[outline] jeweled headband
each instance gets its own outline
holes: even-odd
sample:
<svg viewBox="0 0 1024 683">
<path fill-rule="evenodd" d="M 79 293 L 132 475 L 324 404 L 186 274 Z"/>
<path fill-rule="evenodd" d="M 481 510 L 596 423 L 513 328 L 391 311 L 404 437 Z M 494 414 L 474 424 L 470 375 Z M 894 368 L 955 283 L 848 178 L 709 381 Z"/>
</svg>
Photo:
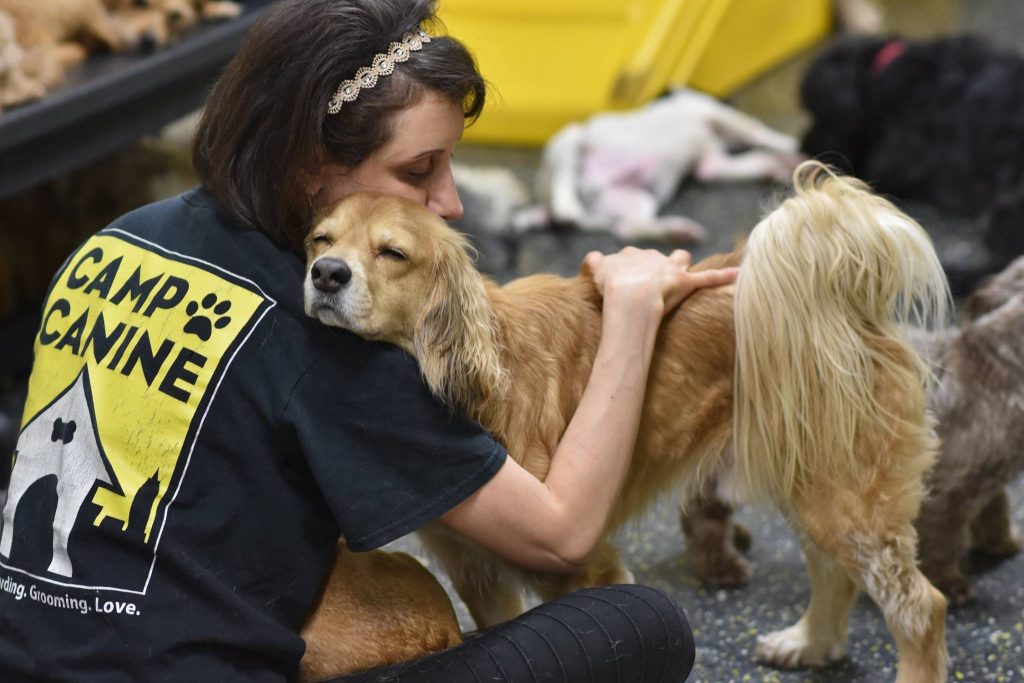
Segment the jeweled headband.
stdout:
<svg viewBox="0 0 1024 683">
<path fill-rule="evenodd" d="M 400 42 L 391 42 L 386 53 L 376 53 L 371 66 L 360 67 L 353 79 L 346 80 L 341 83 L 329 101 L 327 111 L 329 115 L 337 114 L 341 109 L 344 102 L 355 101 L 361 90 L 375 87 L 378 78 L 392 74 L 396 64 L 408 60 L 412 52 L 420 50 L 424 44 L 431 41 L 430 35 L 421 29 L 403 34 Z"/>
</svg>

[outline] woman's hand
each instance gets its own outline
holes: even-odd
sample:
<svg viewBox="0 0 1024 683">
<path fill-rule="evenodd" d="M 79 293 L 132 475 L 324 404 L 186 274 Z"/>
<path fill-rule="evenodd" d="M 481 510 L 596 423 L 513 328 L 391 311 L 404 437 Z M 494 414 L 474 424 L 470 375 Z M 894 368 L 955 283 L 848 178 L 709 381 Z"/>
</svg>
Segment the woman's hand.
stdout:
<svg viewBox="0 0 1024 683">
<path fill-rule="evenodd" d="M 724 285 L 734 282 L 739 271 L 737 267 L 689 273 L 691 254 L 684 250 L 676 250 L 667 256 L 655 250 L 643 250 L 632 247 L 626 247 L 617 253 L 609 255 L 593 252 L 588 253 L 584 259 L 583 270 L 590 274 L 607 307 L 610 301 L 614 306 L 643 306 L 658 319 L 673 309 L 698 288 Z"/>
<path fill-rule="evenodd" d="M 667 256 L 656 251 L 628 247 L 613 255 L 587 254 L 582 271 L 591 275 L 604 300 L 601 337 L 586 389 L 553 455 L 546 479 L 541 482 L 510 458 L 486 485 L 440 518 L 449 526 L 509 560 L 531 569 L 572 573 L 584 569 L 603 536 L 629 467 L 637 437 L 653 350 L 663 314 L 673 308 L 697 288 L 725 284 L 735 280 L 737 268 L 689 273 L 690 254 L 679 250 Z"/>
</svg>

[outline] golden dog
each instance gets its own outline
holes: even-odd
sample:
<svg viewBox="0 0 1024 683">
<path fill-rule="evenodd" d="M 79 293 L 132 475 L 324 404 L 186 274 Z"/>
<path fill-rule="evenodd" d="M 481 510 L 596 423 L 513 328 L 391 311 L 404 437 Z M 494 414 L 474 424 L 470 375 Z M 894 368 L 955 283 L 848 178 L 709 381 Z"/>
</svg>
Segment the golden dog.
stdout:
<svg viewBox="0 0 1024 683">
<path fill-rule="evenodd" d="M 732 443 L 737 476 L 747 490 L 779 505 L 802 541 L 813 591 L 808 609 L 797 624 L 761 638 L 756 649 L 763 660 L 779 667 L 823 665 L 844 655 L 849 613 L 858 589 L 865 590 L 882 611 L 898 646 L 898 683 L 936 683 L 946 680 L 945 599 L 916 568 L 914 520 L 923 494 L 922 479 L 938 447 L 924 406 L 927 369 L 906 341 L 900 322 L 908 318 L 944 315 L 949 293 L 932 244 L 918 224 L 854 179 L 838 178 L 818 163 L 807 162 L 794 173 L 795 194 L 755 226 L 742 252 L 710 257 L 696 268 L 743 264 L 736 286 L 699 290 L 664 318 L 651 367 L 639 436 L 627 478 L 610 520 L 609 534 L 644 511 L 661 494 L 683 486 L 698 487 Z M 587 273 L 568 279 L 545 275 L 522 278 L 502 287 L 484 279 L 474 267 L 464 238 L 423 207 L 392 198 L 354 194 L 317 222 L 307 238 L 306 312 L 325 323 L 400 346 L 418 359 L 425 381 L 442 400 L 480 420 L 527 470 L 541 479 L 584 390 L 601 335 L 601 300 Z M 579 587 L 630 580 L 612 543 L 605 541 L 581 576 L 565 577 L 519 571 L 437 523 L 421 532 L 481 628 L 510 618 L 522 609 L 521 585 L 548 599 Z"/>
</svg>

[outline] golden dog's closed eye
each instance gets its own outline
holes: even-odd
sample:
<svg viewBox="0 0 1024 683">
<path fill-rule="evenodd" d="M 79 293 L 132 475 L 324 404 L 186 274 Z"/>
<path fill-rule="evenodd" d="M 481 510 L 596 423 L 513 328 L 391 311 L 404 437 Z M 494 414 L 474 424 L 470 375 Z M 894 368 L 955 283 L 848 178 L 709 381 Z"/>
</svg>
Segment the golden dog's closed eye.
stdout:
<svg viewBox="0 0 1024 683">
<path fill-rule="evenodd" d="M 377 250 L 377 255 L 380 257 L 401 261 L 407 260 L 406 254 L 401 250 L 395 247 L 389 246 L 382 246 Z"/>
</svg>

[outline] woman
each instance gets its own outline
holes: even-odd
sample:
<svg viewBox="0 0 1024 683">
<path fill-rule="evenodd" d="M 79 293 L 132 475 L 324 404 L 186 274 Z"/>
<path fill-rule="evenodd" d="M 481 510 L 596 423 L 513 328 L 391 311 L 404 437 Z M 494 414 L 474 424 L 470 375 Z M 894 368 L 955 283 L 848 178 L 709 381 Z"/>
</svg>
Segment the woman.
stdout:
<svg viewBox="0 0 1024 683">
<path fill-rule="evenodd" d="M 285 0 L 272 6 L 256 25 L 210 95 L 194 146 L 202 188 L 128 214 L 82 246 L 57 275 L 46 303 L 0 547 L 0 671 L 2 680 L 277 681 L 293 678 L 304 645 L 297 635 L 328 573 L 339 533 L 354 551 L 379 547 L 436 519 L 524 568 L 570 573 L 582 566 L 599 538 L 631 457 L 656 330 L 663 315 L 697 287 L 728 283 L 735 271 L 687 272 L 688 257 L 628 249 L 616 255 L 586 257 L 604 299 L 604 327 L 593 375 L 543 483 L 523 471 L 477 423 L 451 414 L 424 388 L 414 362 L 400 351 L 320 325 L 302 314 L 302 242 L 315 211 L 359 189 L 407 197 L 452 220 L 462 214 L 449 163 L 465 122 L 482 110 L 485 85 L 458 41 L 416 34 L 433 16 L 431 0 Z M 684 615 L 672 601 L 652 589 L 627 586 L 576 593 L 478 637 L 465 645 L 404 666 L 398 677 L 426 675 L 438 680 L 519 679 L 516 666 L 553 680 L 683 680 L 693 662 L 693 645 Z M 344 83 L 375 65 L 381 68 L 352 92 Z M 508 659 L 492 657 L 490 645 L 504 644 Z"/>
</svg>

